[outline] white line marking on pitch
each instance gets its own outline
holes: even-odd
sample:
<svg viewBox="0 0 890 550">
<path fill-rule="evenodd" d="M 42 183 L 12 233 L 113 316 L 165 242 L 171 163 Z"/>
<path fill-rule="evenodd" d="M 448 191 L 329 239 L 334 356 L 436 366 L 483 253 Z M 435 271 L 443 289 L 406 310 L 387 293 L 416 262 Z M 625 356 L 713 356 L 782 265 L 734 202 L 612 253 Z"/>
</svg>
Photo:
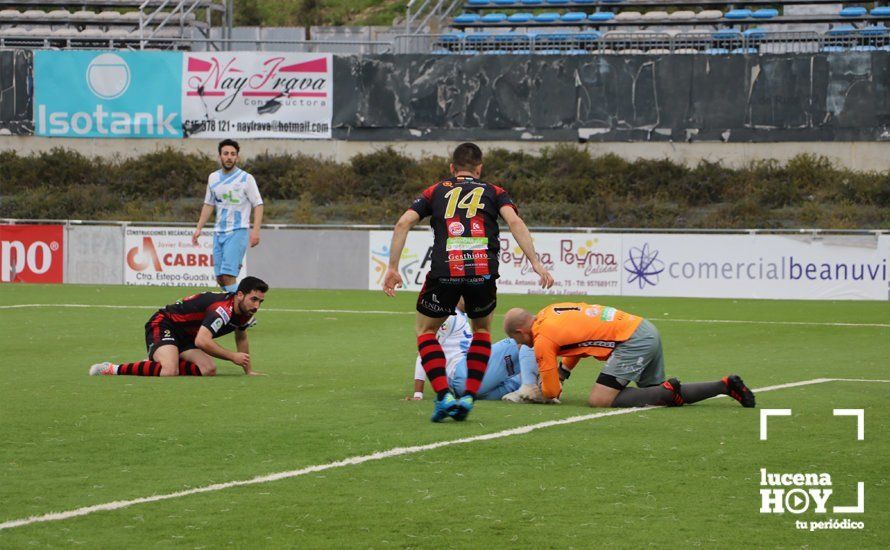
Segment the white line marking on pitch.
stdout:
<svg viewBox="0 0 890 550">
<path fill-rule="evenodd" d="M 874 323 L 855 323 L 804 321 L 735 320 L 723 319 L 685 319 L 679 318 L 657 317 L 649 319 L 655 323 L 668 322 L 698 323 L 711 324 L 741 324 L 774 325 L 811 326 L 890 328 L 890 324 Z M 324 313 L 394 315 L 414 315 L 414 311 L 360 310 L 336 309 L 313 309 L 279 308 L 268 307 L 270 308 L 262 308 L 262 312 L 283 313 Z M 17 304 L 0 306 L 1 309 L 54 308 L 75 308 L 132 309 L 160 309 L 156 306 L 132 305 L 133 306 L 121 305 L 59 304 Z"/>
<path fill-rule="evenodd" d="M 260 476 L 249 479 L 215 484 L 166 494 L 89 506 L 63 512 L 56 512 L 22 519 L 6 521 L 0 525 L 0 530 L 8 529 L 43 522 L 58 521 L 91 514 L 95 512 L 116 510 L 139 504 L 163 501 L 196 494 L 219 491 L 231 488 L 259 484 L 302 476 L 307 474 L 399 456 L 432 450 L 449 446 L 496 439 L 529 433 L 536 430 L 550 427 L 571 424 L 605 417 L 637 413 L 663 407 L 619 409 L 564 418 L 461 439 L 436 442 L 428 444 L 408 447 L 400 447 L 367 455 L 353 457 L 334 462 Z M 862 382 L 890 382 L 890 380 L 870 380 L 818 378 L 753 389 L 757 393 L 837 381 Z"/>
</svg>

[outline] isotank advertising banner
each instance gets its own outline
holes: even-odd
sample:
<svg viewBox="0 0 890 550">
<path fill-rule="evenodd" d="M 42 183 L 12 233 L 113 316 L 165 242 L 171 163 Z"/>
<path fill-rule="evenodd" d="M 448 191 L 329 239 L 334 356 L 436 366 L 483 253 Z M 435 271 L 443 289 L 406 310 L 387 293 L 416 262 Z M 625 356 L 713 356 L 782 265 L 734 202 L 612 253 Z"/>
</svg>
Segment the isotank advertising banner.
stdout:
<svg viewBox="0 0 890 550">
<path fill-rule="evenodd" d="M 40 136 L 57 137 L 119 138 L 182 138 L 181 96 L 182 54 L 178 52 L 73 51 L 37 51 L 34 60 L 34 117 L 35 133 Z"/>
</svg>

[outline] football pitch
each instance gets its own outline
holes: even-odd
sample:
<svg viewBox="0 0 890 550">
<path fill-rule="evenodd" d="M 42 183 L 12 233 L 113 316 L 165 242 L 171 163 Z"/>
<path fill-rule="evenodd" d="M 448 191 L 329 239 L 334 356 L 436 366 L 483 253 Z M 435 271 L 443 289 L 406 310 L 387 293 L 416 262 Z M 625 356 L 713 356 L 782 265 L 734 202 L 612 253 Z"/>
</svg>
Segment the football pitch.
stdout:
<svg viewBox="0 0 890 550">
<path fill-rule="evenodd" d="M 112 548 L 157 547 L 587 548 L 602 547 L 764 547 L 885 548 L 890 546 L 890 408 L 887 404 L 890 383 L 824 379 L 890 380 L 890 305 L 886 302 L 826 302 L 583 297 L 584 301 L 614 306 L 650 318 L 662 333 L 668 374 L 693 383 L 738 372 L 757 393 L 757 409 L 745 409 L 725 397 L 679 408 L 593 410 L 585 403 L 601 363 L 585 359 L 566 383 L 562 405 L 526 405 L 481 401 L 465 423 L 431 424 L 432 394 L 420 402 L 408 402 L 416 353 L 413 325 L 414 293 L 404 291 L 393 300 L 379 292 L 271 290 L 250 334 L 252 366 L 269 376 L 245 377 L 238 366 L 220 362 L 217 378 L 88 377 L 88 366 L 99 361 L 125 362 L 145 359 L 143 325 L 154 310 L 191 293 L 191 289 L 106 286 L 0 286 L 3 375 L 0 382 L 0 547 L 73 546 Z M 761 513 L 761 489 L 832 490 L 825 513 L 817 512 L 814 500 L 802 513 Z M 762 468 L 771 474 L 829 473 L 831 486 L 761 486 Z M 561 297 L 501 295 L 492 340 L 503 339 L 502 313 L 515 305 L 534 311 Z M 760 440 L 760 409 L 792 409 L 791 416 L 770 418 L 767 441 Z M 833 415 L 833 409 L 864 409 L 864 440 L 857 440 L 857 417 Z M 859 481 L 864 487 L 864 512 L 837 513 L 833 506 L 857 506 Z M 232 350 L 232 335 L 218 341 Z M 799 496 L 788 505 L 803 507 Z"/>
</svg>

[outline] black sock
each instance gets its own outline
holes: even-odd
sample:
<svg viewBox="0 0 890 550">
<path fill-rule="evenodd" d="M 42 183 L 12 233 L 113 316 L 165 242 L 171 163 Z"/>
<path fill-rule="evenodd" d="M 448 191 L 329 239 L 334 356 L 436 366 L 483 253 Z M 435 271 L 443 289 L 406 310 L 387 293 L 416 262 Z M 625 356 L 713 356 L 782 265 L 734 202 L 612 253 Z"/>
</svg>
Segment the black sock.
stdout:
<svg viewBox="0 0 890 550">
<path fill-rule="evenodd" d="M 673 392 L 662 386 L 653 386 L 644 388 L 634 388 L 626 387 L 617 395 L 611 406 L 617 408 L 642 407 L 650 405 L 669 406 L 674 405 L 673 396 Z"/>
<path fill-rule="evenodd" d="M 450 390 L 446 388 L 446 389 L 437 392 L 437 399 L 440 401 L 444 398 L 446 394 L 450 392 Z"/>
<path fill-rule="evenodd" d="M 713 382 L 689 383 L 682 383 L 680 393 L 685 403 L 690 404 L 716 396 L 727 393 L 727 385 L 721 380 Z"/>
</svg>

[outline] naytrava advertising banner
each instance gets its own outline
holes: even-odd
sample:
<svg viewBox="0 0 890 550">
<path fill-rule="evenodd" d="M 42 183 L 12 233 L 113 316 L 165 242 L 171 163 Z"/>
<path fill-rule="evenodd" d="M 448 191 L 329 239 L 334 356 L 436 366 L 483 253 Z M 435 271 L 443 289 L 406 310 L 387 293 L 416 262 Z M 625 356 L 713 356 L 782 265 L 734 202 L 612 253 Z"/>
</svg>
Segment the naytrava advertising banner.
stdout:
<svg viewBox="0 0 890 550">
<path fill-rule="evenodd" d="M 890 300 L 890 236 L 774 235 L 626 234 L 535 233 L 534 240 L 538 255 L 554 276 L 556 283 L 547 294 L 565 294 L 736 298 L 866 300 Z M 505 233 L 501 237 L 499 293 L 545 293 L 537 285 L 538 278 L 510 235 Z M 433 233 L 416 231 L 409 234 L 400 264 L 401 273 L 407 290 L 419 290 L 430 267 Z M 391 231 L 372 231 L 369 240 L 369 289 L 379 289 L 388 261 Z"/>
<path fill-rule="evenodd" d="M 183 95 L 182 105 L 186 134 L 195 137 L 217 138 L 232 137 L 257 138 L 330 138 L 333 107 L 332 54 L 248 52 L 209 52 L 205 53 L 185 53 L 182 68 Z"/>
</svg>

